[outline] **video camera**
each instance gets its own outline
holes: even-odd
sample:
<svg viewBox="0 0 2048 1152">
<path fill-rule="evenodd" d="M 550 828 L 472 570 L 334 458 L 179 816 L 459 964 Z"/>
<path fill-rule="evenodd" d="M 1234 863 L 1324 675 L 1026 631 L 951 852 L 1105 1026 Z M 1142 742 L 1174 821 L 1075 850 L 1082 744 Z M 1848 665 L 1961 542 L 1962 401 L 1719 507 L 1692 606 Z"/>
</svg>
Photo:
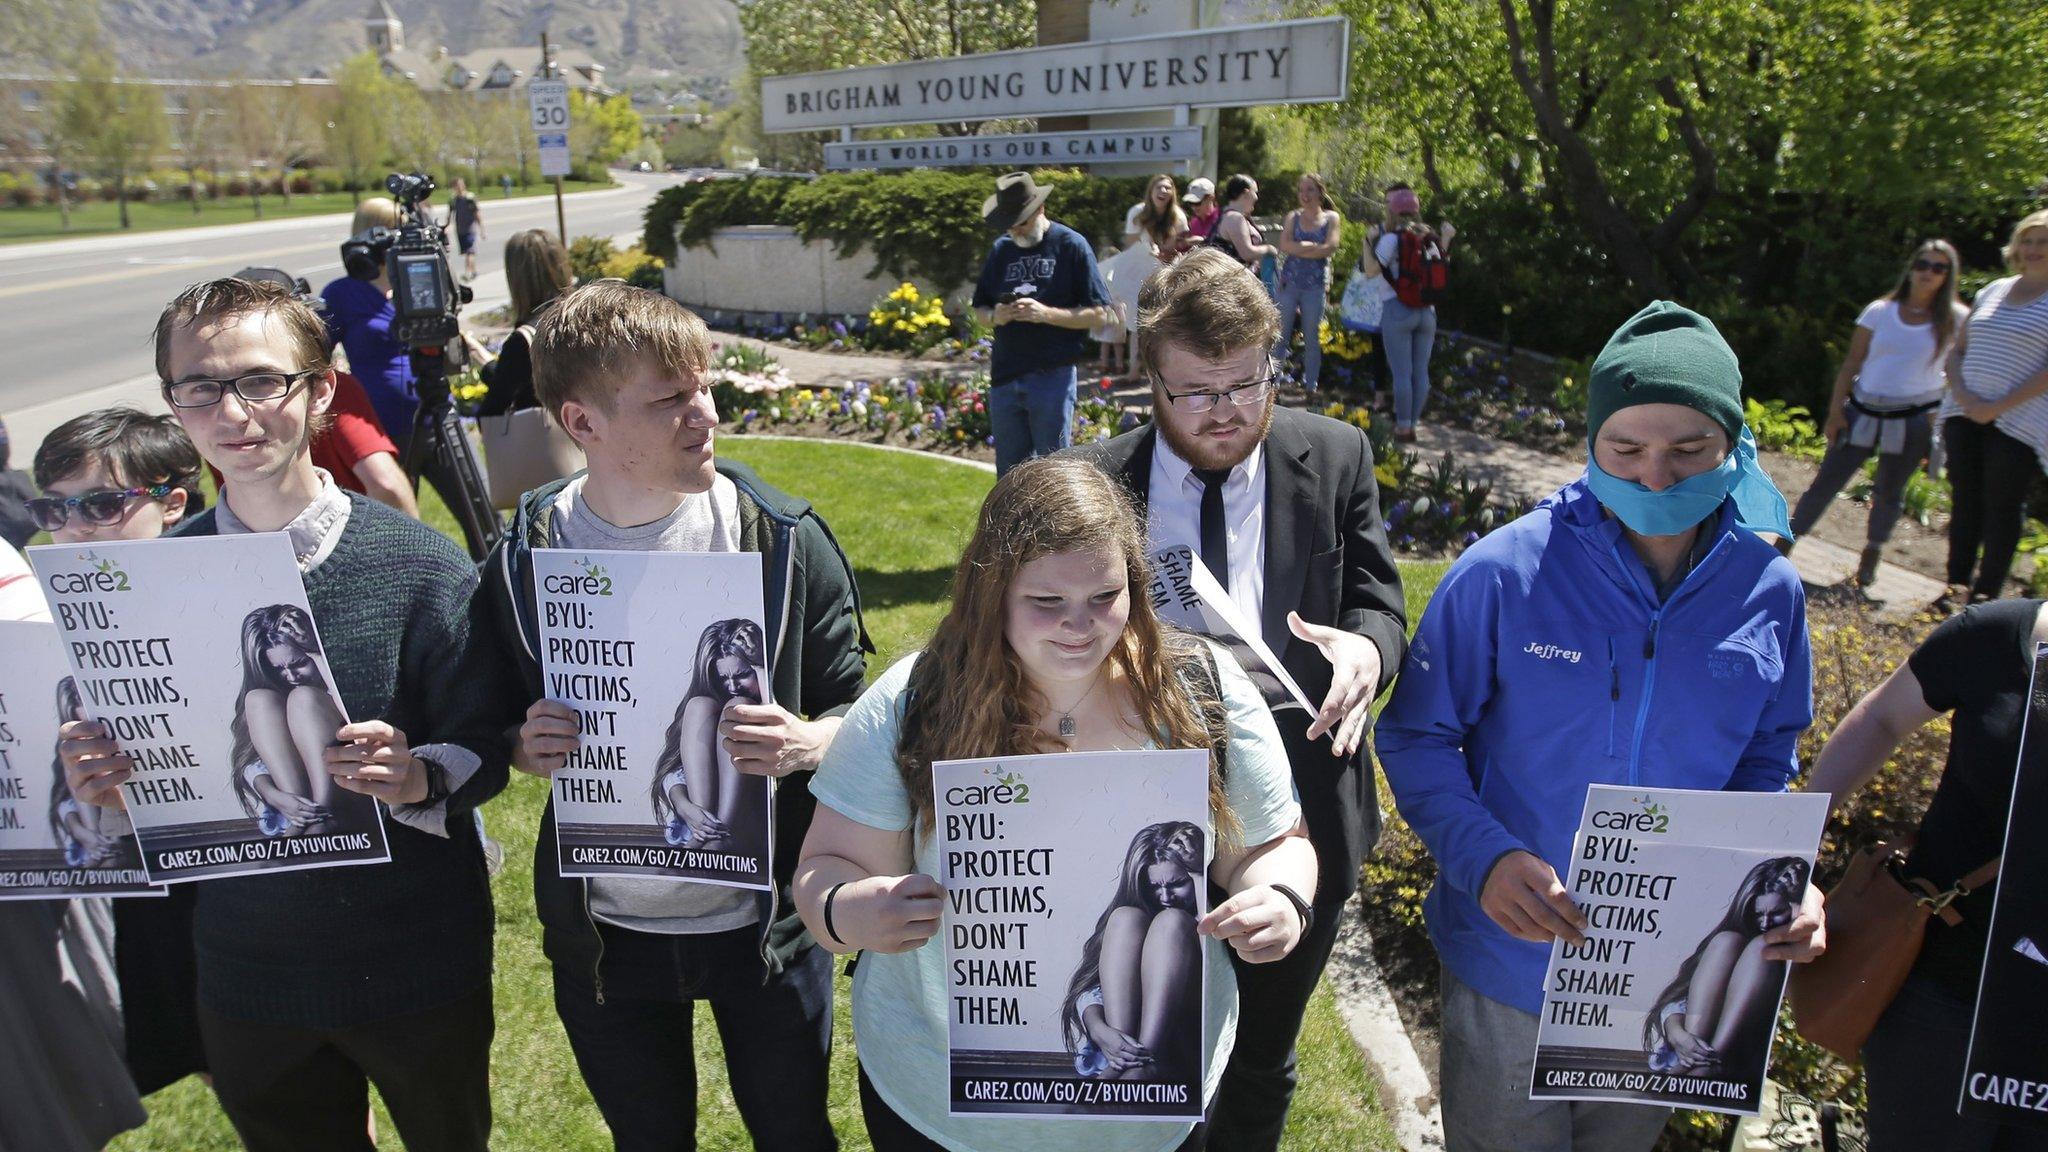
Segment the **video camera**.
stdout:
<svg viewBox="0 0 2048 1152">
<path fill-rule="evenodd" d="M 341 246 L 342 261 L 350 277 L 373 280 L 381 268 L 391 288 L 395 312 L 391 335 L 415 349 L 446 346 L 459 335 L 458 312 L 472 297 L 468 288 L 457 283 L 448 259 L 445 235 L 423 206 L 436 187 L 431 175 L 395 173 L 387 178 L 386 187 L 400 208 L 401 220 L 398 228 L 373 227 L 347 239 Z"/>
<path fill-rule="evenodd" d="M 504 528 L 488 498 L 474 448 L 453 409 L 448 376 L 464 357 L 457 313 L 474 298 L 469 287 L 457 284 L 449 262 L 445 236 L 423 205 L 436 187 L 431 175 L 393 173 L 384 184 L 400 209 L 398 228 L 373 227 L 347 239 L 340 250 L 349 277 L 373 281 L 381 268 L 391 289 L 390 336 L 408 346 L 412 385 L 419 401 L 400 464 L 410 477 L 428 476 L 461 527 L 472 558 L 481 560 L 502 536 Z"/>
</svg>

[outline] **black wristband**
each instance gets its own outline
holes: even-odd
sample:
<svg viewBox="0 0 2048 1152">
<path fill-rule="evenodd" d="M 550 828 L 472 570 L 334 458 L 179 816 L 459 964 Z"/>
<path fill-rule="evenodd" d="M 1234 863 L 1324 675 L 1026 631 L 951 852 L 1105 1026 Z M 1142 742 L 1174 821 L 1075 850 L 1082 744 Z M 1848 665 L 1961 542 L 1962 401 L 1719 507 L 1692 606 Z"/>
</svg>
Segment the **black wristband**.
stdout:
<svg viewBox="0 0 2048 1152">
<path fill-rule="evenodd" d="M 1301 919 L 1301 933 L 1304 937 L 1314 927 L 1315 915 L 1312 905 L 1301 897 L 1294 889 L 1284 884 L 1273 883 L 1268 886 L 1283 895 L 1295 908 Z"/>
<path fill-rule="evenodd" d="M 831 886 L 823 903 L 823 917 L 826 934 L 833 942 L 843 947 L 849 946 L 836 931 L 833 915 L 834 902 L 838 893 L 849 881 L 843 881 Z"/>
</svg>

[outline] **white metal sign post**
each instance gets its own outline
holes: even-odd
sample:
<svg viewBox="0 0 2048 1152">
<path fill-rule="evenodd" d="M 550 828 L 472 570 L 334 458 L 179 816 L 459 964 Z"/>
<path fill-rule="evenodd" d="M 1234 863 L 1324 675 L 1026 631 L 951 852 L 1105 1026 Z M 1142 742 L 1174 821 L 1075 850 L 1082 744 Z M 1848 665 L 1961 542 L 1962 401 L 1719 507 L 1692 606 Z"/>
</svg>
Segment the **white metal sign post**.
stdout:
<svg viewBox="0 0 2048 1152">
<path fill-rule="evenodd" d="M 563 244 L 567 243 L 565 220 L 561 201 L 562 189 L 561 178 L 571 172 L 568 136 L 570 121 L 567 81 L 553 79 L 535 79 L 528 83 L 530 118 L 536 137 L 541 173 L 553 179 L 558 213 L 558 226 Z"/>
</svg>

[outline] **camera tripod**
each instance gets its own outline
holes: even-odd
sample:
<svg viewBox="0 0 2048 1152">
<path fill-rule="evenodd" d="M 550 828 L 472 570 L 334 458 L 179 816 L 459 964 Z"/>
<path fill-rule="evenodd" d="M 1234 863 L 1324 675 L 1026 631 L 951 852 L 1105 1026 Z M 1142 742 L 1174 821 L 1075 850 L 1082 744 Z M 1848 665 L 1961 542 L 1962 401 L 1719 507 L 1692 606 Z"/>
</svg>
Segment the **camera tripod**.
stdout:
<svg viewBox="0 0 2048 1152">
<path fill-rule="evenodd" d="M 416 486 L 423 477 L 433 484 L 461 528 L 469 554 L 480 563 L 504 535 L 503 525 L 489 498 L 474 449 L 453 408 L 443 345 L 411 348 L 410 360 L 419 403 L 401 465 Z"/>
</svg>

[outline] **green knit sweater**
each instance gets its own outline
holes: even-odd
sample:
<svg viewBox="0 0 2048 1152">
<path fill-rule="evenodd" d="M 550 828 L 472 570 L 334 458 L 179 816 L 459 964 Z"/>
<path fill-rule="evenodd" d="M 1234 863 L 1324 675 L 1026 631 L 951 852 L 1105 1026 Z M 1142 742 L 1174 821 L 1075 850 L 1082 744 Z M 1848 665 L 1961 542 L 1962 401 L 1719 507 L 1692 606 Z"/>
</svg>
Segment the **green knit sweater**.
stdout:
<svg viewBox="0 0 2048 1152">
<path fill-rule="evenodd" d="M 487 874 L 470 812 L 506 785 L 509 752 L 502 726 L 503 701 L 518 693 L 512 662 L 492 652 L 492 630 L 470 626 L 477 570 L 447 538 L 380 504 L 352 495 L 350 516 L 332 553 L 305 577 L 306 592 L 340 696 L 352 721 L 385 720 L 406 734 L 409 744 L 450 743 L 475 751 L 483 767 L 449 799 L 446 839 L 384 817 L 391 862 L 200 881 L 194 919 L 200 1002 L 225 1018 L 311 1028 L 337 1028 L 432 1008 L 490 987 L 493 913 Z M 211 509 L 179 529 L 180 536 L 214 535 L 218 530 Z"/>
</svg>

